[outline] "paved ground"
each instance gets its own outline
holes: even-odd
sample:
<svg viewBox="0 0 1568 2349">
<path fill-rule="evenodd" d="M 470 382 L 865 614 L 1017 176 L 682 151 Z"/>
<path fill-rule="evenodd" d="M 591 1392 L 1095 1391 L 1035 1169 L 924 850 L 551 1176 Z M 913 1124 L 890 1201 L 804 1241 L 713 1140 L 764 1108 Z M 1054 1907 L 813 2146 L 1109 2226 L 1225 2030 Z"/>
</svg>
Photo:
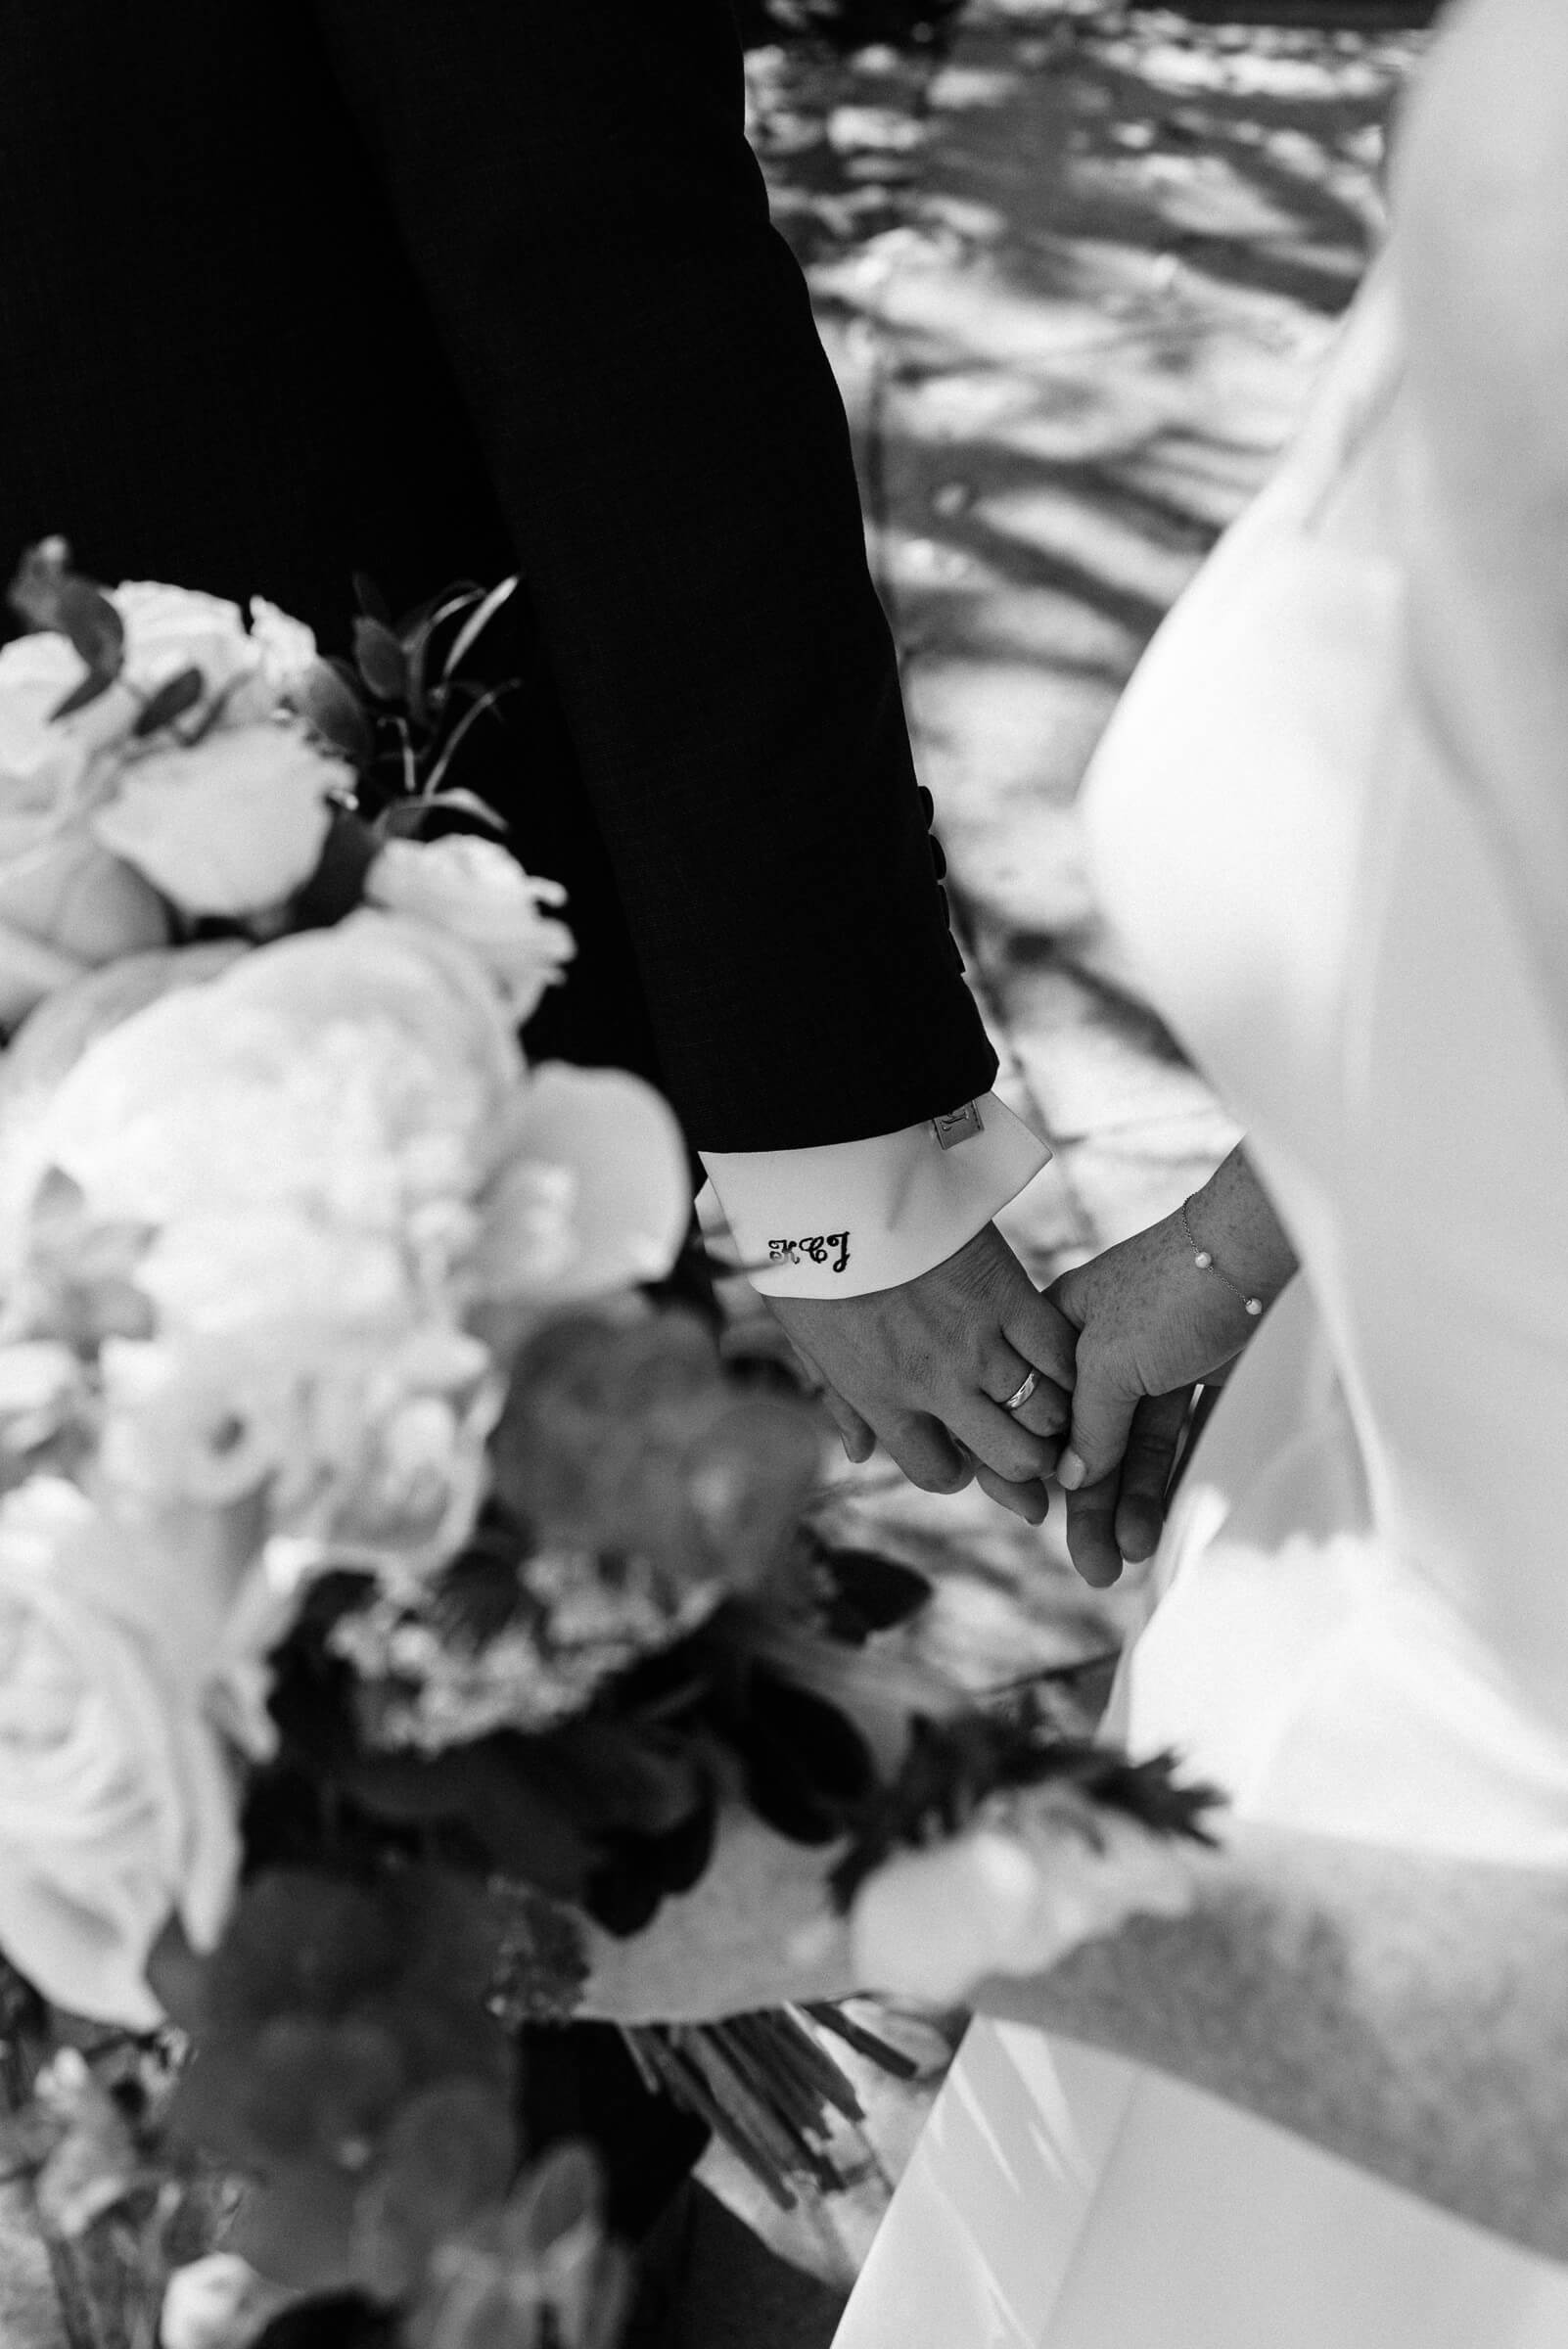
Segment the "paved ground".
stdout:
<svg viewBox="0 0 1568 2349">
<path fill-rule="evenodd" d="M 1072 0 L 971 0 L 945 59 L 876 48 L 846 62 L 764 49 L 750 58 L 754 125 L 781 221 L 807 265 L 855 433 L 873 564 L 899 636 L 921 773 L 933 791 L 970 969 L 1004 1062 L 1004 1087 L 1057 1155 L 1005 1221 L 1041 1279 L 1171 1209 L 1229 1148 L 1236 1128 L 1125 982 L 1084 884 L 1074 803 L 1093 745 L 1141 648 L 1216 535 L 1263 480 L 1288 435 L 1378 231 L 1386 124 L 1420 45 L 1419 9 L 1272 5 L 1245 24 Z M 873 1473 L 846 1485 L 846 1503 L 908 1552 L 967 1569 L 945 1592 L 945 1630 L 978 1674 L 1008 1652 L 1024 1608 L 1042 1655 L 1084 1653 L 1116 1637 L 1116 1617 L 1067 1577 L 1054 1527 L 1029 1536 L 974 1496 L 935 1501 Z M 791 2226 L 773 2220 L 720 2162 L 710 2179 L 788 2255 L 841 2290 L 851 2280 L 932 2093 L 887 2095 L 870 2083 L 877 2173 L 846 2207 Z M 692 2303 L 685 2349 L 819 2349 L 833 2329 L 834 2298 L 779 2287 L 761 2314 L 758 2260 L 732 2239 Z"/>
</svg>

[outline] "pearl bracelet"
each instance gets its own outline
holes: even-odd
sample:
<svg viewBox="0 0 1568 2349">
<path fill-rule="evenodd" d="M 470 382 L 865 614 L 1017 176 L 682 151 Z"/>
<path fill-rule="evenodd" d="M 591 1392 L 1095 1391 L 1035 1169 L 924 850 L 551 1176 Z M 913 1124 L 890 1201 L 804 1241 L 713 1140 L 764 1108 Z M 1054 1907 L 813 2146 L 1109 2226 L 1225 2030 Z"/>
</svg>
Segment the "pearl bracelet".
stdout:
<svg viewBox="0 0 1568 2349">
<path fill-rule="evenodd" d="M 1250 1294 L 1236 1282 L 1218 1265 L 1212 1252 L 1201 1245 L 1193 1231 L 1188 1215 L 1189 1201 L 1184 1201 L 1178 1211 L 1182 1227 L 1193 1250 L 1193 1263 L 1198 1269 L 1212 1272 L 1241 1300 L 1248 1314 L 1255 1317 L 1262 1314 L 1265 1305 L 1260 1297 Z"/>
</svg>

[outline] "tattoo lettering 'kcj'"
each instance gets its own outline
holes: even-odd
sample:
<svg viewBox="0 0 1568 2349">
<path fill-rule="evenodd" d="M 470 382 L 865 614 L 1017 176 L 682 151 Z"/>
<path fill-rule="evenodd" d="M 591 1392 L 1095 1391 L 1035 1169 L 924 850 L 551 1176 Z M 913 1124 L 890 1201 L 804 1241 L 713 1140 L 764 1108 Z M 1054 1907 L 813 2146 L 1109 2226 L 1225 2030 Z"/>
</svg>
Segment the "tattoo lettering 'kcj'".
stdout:
<svg viewBox="0 0 1568 2349">
<path fill-rule="evenodd" d="M 785 1262 L 797 1267 L 805 1258 L 817 1265 L 826 1265 L 834 1250 L 839 1251 L 830 1267 L 836 1273 L 842 1273 L 850 1261 L 850 1232 L 846 1231 L 792 1239 L 771 1239 L 768 1243 L 770 1260 L 776 1263 Z"/>
</svg>

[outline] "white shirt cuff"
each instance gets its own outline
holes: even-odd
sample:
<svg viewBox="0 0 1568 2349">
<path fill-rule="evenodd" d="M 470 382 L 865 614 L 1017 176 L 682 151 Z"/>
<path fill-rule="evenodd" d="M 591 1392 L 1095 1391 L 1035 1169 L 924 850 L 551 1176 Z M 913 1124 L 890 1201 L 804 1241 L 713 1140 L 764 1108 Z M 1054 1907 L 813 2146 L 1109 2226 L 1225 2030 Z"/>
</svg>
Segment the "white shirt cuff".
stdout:
<svg viewBox="0 0 1568 2349">
<path fill-rule="evenodd" d="M 897 1286 L 943 1263 L 986 1225 L 1048 1163 L 1052 1152 L 992 1092 L 946 1117 L 868 1139 L 803 1149 L 737 1153 L 698 1152 L 729 1222 L 739 1265 L 764 1296 L 844 1299 Z"/>
</svg>

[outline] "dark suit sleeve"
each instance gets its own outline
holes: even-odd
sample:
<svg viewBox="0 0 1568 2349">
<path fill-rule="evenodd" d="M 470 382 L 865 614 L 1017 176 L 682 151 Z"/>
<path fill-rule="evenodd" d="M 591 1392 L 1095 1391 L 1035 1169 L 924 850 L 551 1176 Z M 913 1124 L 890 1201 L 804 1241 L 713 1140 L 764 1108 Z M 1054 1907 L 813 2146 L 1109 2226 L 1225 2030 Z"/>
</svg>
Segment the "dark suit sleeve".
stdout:
<svg viewBox="0 0 1568 2349">
<path fill-rule="evenodd" d="M 949 935 L 910 756 L 890 634 L 869 578 L 846 423 L 797 265 L 768 223 L 765 190 L 744 138 L 740 60 L 724 0 L 313 0 L 338 75 L 372 146 L 478 431 L 528 577 L 580 765 L 627 914 L 669 1089 L 696 1144 L 713 1151 L 806 1146 L 895 1130 L 985 1091 L 996 1069 Z"/>
</svg>

